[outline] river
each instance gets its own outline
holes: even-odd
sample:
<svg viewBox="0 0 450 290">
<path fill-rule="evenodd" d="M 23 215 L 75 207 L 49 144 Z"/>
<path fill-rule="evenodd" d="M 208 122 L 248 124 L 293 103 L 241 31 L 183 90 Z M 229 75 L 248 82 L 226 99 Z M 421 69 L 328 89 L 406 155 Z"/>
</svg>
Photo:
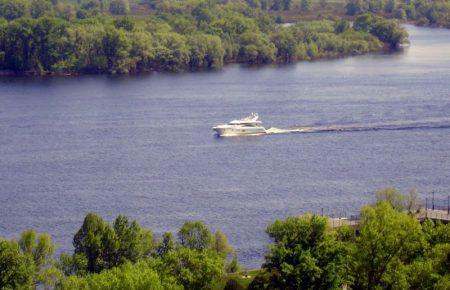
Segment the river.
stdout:
<svg viewBox="0 0 450 290">
<path fill-rule="evenodd" d="M 72 251 L 72 238 L 88 212 L 96 212 L 110 222 L 119 214 L 127 215 L 159 235 L 165 231 L 176 231 L 186 220 L 202 220 L 213 229 L 220 229 L 227 234 L 244 267 L 259 267 L 270 241 L 264 231 L 267 225 L 276 219 L 311 211 L 339 215 L 357 213 L 359 206 L 372 201 L 375 190 L 390 186 L 406 191 L 415 188 L 425 197 L 434 191 L 437 197 L 445 197 L 450 191 L 450 30 L 407 26 L 412 46 L 399 53 L 368 55 L 279 66 L 252 67 L 230 65 L 219 71 L 175 74 L 165 73 L 122 77 L 98 76 L 35 78 L 1 78 L 0 86 L 0 236 L 13 238 L 29 227 L 51 234 L 60 251 Z M 258 112 L 266 127 L 365 128 L 361 130 L 319 130 L 315 133 L 291 133 L 241 138 L 215 138 L 211 127 L 251 113 Z"/>
</svg>

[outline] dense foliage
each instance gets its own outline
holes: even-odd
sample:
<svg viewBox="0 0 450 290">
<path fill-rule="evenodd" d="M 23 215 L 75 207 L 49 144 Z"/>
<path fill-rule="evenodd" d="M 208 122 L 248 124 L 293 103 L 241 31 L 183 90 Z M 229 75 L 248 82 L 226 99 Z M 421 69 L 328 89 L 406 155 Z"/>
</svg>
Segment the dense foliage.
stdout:
<svg viewBox="0 0 450 290">
<path fill-rule="evenodd" d="M 36 285 L 42 285 L 47 288 L 62 289 L 131 289 L 211 289 L 229 266 L 228 259 L 234 251 L 228 243 L 226 236 L 218 230 L 214 235 L 202 222 L 186 222 L 177 234 L 180 240 L 176 241 L 171 233 L 165 233 L 161 239 L 155 239 L 150 230 L 140 227 L 136 221 L 130 222 L 127 217 L 118 216 L 112 226 L 95 214 L 91 213 L 86 216 L 82 225 L 73 238 L 74 254 L 63 253 L 58 261 L 53 260 L 54 246 L 49 235 L 36 235 L 33 230 L 25 231 L 19 241 L 0 240 L 0 289 L 32 289 Z"/>
<path fill-rule="evenodd" d="M 381 17 L 367 13 L 362 15 L 361 15 L 356 18 L 353 26 L 355 30 L 368 32 L 376 36 L 380 40 L 394 48 L 406 42 L 408 35 L 406 31 L 400 27 L 399 23 L 394 21 L 387 21 Z"/>
<path fill-rule="evenodd" d="M 346 5 L 346 13 L 349 15 L 355 15 L 367 12 L 376 13 L 397 18 L 403 20 L 409 20 L 413 21 L 417 24 L 422 25 L 440 26 L 450 28 L 450 1 L 446 0 L 349 0 Z"/>
<path fill-rule="evenodd" d="M 248 289 L 382 289 L 450 289 L 450 225 L 426 220 L 421 223 L 414 215 L 420 210 L 416 191 L 405 196 L 395 189 L 389 188 L 376 193 L 376 203 L 362 208 L 358 228 L 346 226 L 331 228 L 326 217 L 315 215 L 307 215 L 279 220 L 268 226 L 267 233 L 274 242 L 270 247 L 262 270 L 249 285 Z M 112 226 L 95 214 L 89 213 L 72 241 L 75 249 L 73 254 L 62 254 L 57 262 L 53 258 L 54 246 L 49 235 L 38 235 L 32 230 L 25 231 L 18 241 L 0 240 L 0 289 L 31 289 L 38 285 L 51 289 L 174 289 L 216 289 L 217 284 L 228 289 L 244 289 L 240 283 L 233 278 L 218 284 L 227 269 L 238 270 L 236 257 L 224 234 L 218 231 L 213 234 L 202 222 L 185 222 L 177 233 L 177 240 L 172 233 L 165 233 L 160 239 L 155 239 L 151 231 L 123 216 L 118 216 Z"/>
<path fill-rule="evenodd" d="M 295 289 L 337 289 L 349 283 L 350 249 L 344 242 L 335 238 L 335 234 L 326 231 L 328 220 L 325 218 L 314 215 L 301 218 L 292 217 L 282 221 L 277 221 L 269 226 L 267 229 L 268 234 L 276 243 L 268 248 L 272 251 L 266 255 L 266 262 L 263 267 L 274 271 L 274 275 L 270 277 L 270 288 Z"/>
<path fill-rule="evenodd" d="M 327 218 L 315 215 L 308 215 L 301 217 L 292 217 L 282 221 L 276 221 L 267 228 L 267 232 L 274 242 L 266 256 L 265 271 L 255 278 L 248 289 L 341 289 L 345 288 L 356 289 L 450 289 L 450 224 L 445 225 L 428 220 L 421 224 L 409 210 L 408 206 L 414 204 L 414 193 L 407 197 L 401 196 L 397 190 L 390 189 L 377 193 L 377 203 L 362 208 L 358 231 L 347 226 L 336 230 L 329 229 Z"/>
<path fill-rule="evenodd" d="M 32 230 L 28 230 L 22 233 L 21 238 L 17 241 L 9 241 L 0 239 L 0 289 L 31 289 L 35 283 L 47 281 L 50 271 L 47 270 L 54 264 L 53 255 L 55 248 L 50 236 L 46 234 L 38 235 Z"/>
<path fill-rule="evenodd" d="M 156 6 L 154 15 L 143 17 L 113 17 L 100 12 L 106 10 L 104 1 L 81 1 L 81 6 L 72 11 L 69 4 L 53 3 L 46 0 L 0 0 L 0 10 L 4 19 L 0 18 L 0 70 L 8 70 L 13 72 L 37 74 L 50 73 L 70 74 L 79 73 L 126 73 L 148 71 L 176 71 L 207 68 L 220 68 L 225 62 L 240 62 L 254 64 L 262 64 L 276 62 L 288 62 L 363 53 L 380 50 L 383 42 L 389 43 L 390 39 L 383 37 L 384 34 L 395 34 L 399 31 L 406 33 L 394 22 L 373 18 L 373 27 L 383 25 L 383 36 L 376 29 L 354 30 L 346 21 L 320 21 L 299 24 L 287 27 L 276 25 L 273 18 L 260 9 L 251 8 L 246 2 L 238 1 L 225 4 L 217 1 L 165 1 Z M 109 10 L 121 10 L 121 1 L 111 1 Z"/>
</svg>

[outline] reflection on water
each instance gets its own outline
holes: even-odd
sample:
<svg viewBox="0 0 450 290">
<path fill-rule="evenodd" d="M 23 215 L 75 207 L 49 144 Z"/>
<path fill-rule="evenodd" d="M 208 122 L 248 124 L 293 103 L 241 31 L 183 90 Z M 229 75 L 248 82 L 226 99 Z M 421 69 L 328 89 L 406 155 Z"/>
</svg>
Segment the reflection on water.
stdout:
<svg viewBox="0 0 450 290">
<path fill-rule="evenodd" d="M 439 121 L 450 119 L 450 30 L 408 27 L 412 46 L 399 53 L 371 55 L 301 63 L 294 65 L 253 68 L 231 65 L 220 71 L 179 74 L 163 73 L 126 77 L 88 76 L 76 78 L 52 78 L 42 79 L 6 78 L 0 81 L 0 236 L 17 237 L 21 231 L 29 227 L 52 234 L 60 250 L 70 251 L 72 237 L 87 212 L 96 211 L 110 221 L 118 214 L 128 215 L 158 233 L 176 230 L 185 220 L 202 220 L 228 234 L 244 265 L 254 267 L 260 264 L 269 241 L 264 232 L 266 225 L 275 219 L 310 211 L 321 211 L 336 214 L 353 213 L 363 204 L 371 200 L 373 191 L 391 185 L 406 190 L 414 187 L 423 193 L 447 194 L 450 187 L 450 130 Z M 266 127 L 289 128 L 305 127 L 342 129 L 314 134 L 284 134 L 244 138 L 215 138 L 210 127 L 255 111 L 259 113 Z M 382 130 L 354 130 L 356 125 L 365 129 L 380 125 Z M 419 128 L 412 130 L 397 130 L 412 125 Z"/>
</svg>

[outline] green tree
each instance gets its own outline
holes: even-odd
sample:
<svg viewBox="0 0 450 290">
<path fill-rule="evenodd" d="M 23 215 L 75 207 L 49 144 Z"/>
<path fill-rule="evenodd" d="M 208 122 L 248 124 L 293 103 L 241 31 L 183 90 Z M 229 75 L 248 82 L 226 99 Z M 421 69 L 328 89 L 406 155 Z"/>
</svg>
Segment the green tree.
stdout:
<svg viewBox="0 0 450 290">
<path fill-rule="evenodd" d="M 176 246 L 176 242 L 172 234 L 173 233 L 167 232 L 165 234 L 164 232 L 162 239 L 159 243 L 156 249 L 156 252 L 157 256 L 162 257 L 164 257 L 167 253 L 172 251 L 175 250 Z"/>
<path fill-rule="evenodd" d="M 126 260 L 134 263 L 141 259 L 150 255 L 154 247 L 153 234 L 148 230 L 142 229 L 136 221 L 130 222 L 127 217 L 119 215 L 116 219 L 113 226 L 119 245 L 116 254 L 117 258 L 116 264 L 123 264 Z"/>
<path fill-rule="evenodd" d="M 105 33 L 104 27 L 95 22 L 94 23 L 71 26 L 67 27 L 67 40 L 69 44 L 67 47 L 67 56 L 59 61 L 53 66 L 56 71 L 69 72 L 95 73 L 108 72 L 108 67 L 107 60 L 103 51 L 103 40 Z"/>
<path fill-rule="evenodd" d="M 33 46 L 35 53 L 35 61 L 33 62 L 35 70 L 40 70 L 51 71 L 54 65 L 59 60 L 67 57 L 68 51 L 67 34 L 66 29 L 67 27 L 65 22 L 59 19 L 55 18 L 44 17 L 36 20 L 36 22 L 33 28 Z"/>
<path fill-rule="evenodd" d="M 110 269 L 128 261 L 134 263 L 143 258 L 149 257 L 154 247 L 153 237 L 151 231 L 141 228 L 136 221 L 130 222 L 126 216 L 118 216 L 115 221 L 113 227 L 110 226 L 98 216 L 90 212 L 85 218 L 82 226 L 75 235 L 73 242 L 75 249 L 74 254 L 71 258 L 67 256 L 61 256 L 61 267 L 66 274 L 78 274 L 83 272 L 85 264 L 88 272 L 99 272 L 105 269 Z"/>
<path fill-rule="evenodd" d="M 276 60 L 276 48 L 274 44 L 263 34 L 259 32 L 252 32 L 248 31 L 240 35 L 240 43 L 241 47 L 240 49 L 239 56 L 241 60 L 251 64 L 261 64 L 270 63 Z"/>
<path fill-rule="evenodd" d="M 130 263 L 126 263 L 118 267 L 108 270 L 103 271 L 97 274 L 92 274 L 85 277 L 77 276 L 69 276 L 61 281 L 55 288 L 59 290 L 83 290 L 87 289 L 108 290 L 120 290 L 124 289 L 131 290 L 160 290 L 164 289 L 171 290 L 179 290 L 184 289 L 176 283 L 172 277 L 165 277 L 165 279 L 158 274 L 158 272 L 145 262 L 141 261 L 133 265 Z"/>
<path fill-rule="evenodd" d="M 57 267 L 55 266 L 51 266 L 44 269 L 43 270 L 38 276 L 38 280 L 45 290 L 54 289 L 55 289 L 58 284 L 63 278 L 64 280 L 64 276 L 63 272 Z"/>
<path fill-rule="evenodd" d="M 269 247 L 270 253 L 266 255 L 266 261 L 263 266 L 271 274 L 270 279 L 270 284 L 282 289 L 337 289 L 349 283 L 350 261 L 350 250 L 345 243 L 337 240 L 335 236 L 327 231 L 327 219 L 316 215 L 307 215 L 302 217 L 290 217 L 283 221 L 276 221 L 267 228 L 268 235 L 273 239 L 275 243 Z"/>
<path fill-rule="evenodd" d="M 30 13 L 31 17 L 36 18 L 42 17 L 43 16 L 52 14 L 53 6 L 51 2 L 47 0 L 32 0 L 31 2 L 30 9 Z"/>
<path fill-rule="evenodd" d="M 369 0 L 368 3 L 368 11 L 374 13 L 376 13 L 381 12 L 384 6 L 384 0 Z"/>
<path fill-rule="evenodd" d="M 386 20 L 381 17 L 367 13 L 361 15 L 356 18 L 353 26 L 355 30 L 368 32 L 375 36 L 380 40 L 385 43 L 389 44 L 392 48 L 396 48 L 401 44 L 407 41 L 408 35 L 405 29 L 401 27 L 399 23 L 395 20 Z"/>
<path fill-rule="evenodd" d="M 65 20 L 69 21 L 74 19 L 76 15 L 76 9 L 74 5 L 69 3 L 66 3 L 56 6 L 56 13 L 58 16 L 59 17 Z"/>
<path fill-rule="evenodd" d="M 35 52 L 35 48 L 33 44 L 33 37 L 34 39 L 33 31 L 35 24 L 35 20 L 23 18 L 22 19 L 18 19 L 9 23 L 5 29 L 3 43 L 5 55 L 5 64 L 6 68 L 19 72 L 23 72 L 34 68 L 36 59 Z"/>
<path fill-rule="evenodd" d="M 129 36 L 131 43 L 131 47 L 129 52 L 129 56 L 132 61 L 130 64 L 131 69 L 138 71 L 145 71 L 150 69 L 151 67 L 150 65 L 155 56 L 154 45 L 155 45 L 154 40 L 150 32 L 142 31 L 134 31 L 129 34 Z"/>
<path fill-rule="evenodd" d="M 407 19 L 407 15 L 404 9 L 403 8 L 399 8 L 395 10 L 394 17 L 397 19 L 401 20 L 405 20 Z"/>
<path fill-rule="evenodd" d="M 124 15 L 129 14 L 130 10 L 129 0 L 113 0 L 110 2 L 110 6 L 109 10 L 111 14 L 116 15 Z"/>
<path fill-rule="evenodd" d="M 441 221 L 435 222 L 429 219 L 428 219 L 423 222 L 422 227 L 424 235 L 427 241 L 432 247 L 436 245 L 441 244 L 450 243 L 450 223 L 444 225 Z"/>
<path fill-rule="evenodd" d="M 32 258 L 30 255 L 26 255 L 22 253 L 18 243 L 14 241 L 0 240 L 0 289 L 32 289 L 34 272 L 34 267 Z"/>
<path fill-rule="evenodd" d="M 229 273 L 235 273 L 240 271 L 241 267 L 239 264 L 236 253 L 235 254 L 234 252 L 233 257 L 230 262 L 226 265 L 226 272 Z"/>
<path fill-rule="evenodd" d="M 108 71 L 113 74 L 120 73 L 128 73 L 130 68 L 129 50 L 131 49 L 131 44 L 126 34 L 123 30 L 112 29 L 107 29 L 102 41 L 103 51 L 106 58 Z"/>
<path fill-rule="evenodd" d="M 274 44 L 276 48 L 277 52 L 277 59 L 282 62 L 288 63 L 297 60 L 297 42 L 295 39 L 293 34 L 286 29 L 280 29 L 271 36 L 271 40 Z"/>
<path fill-rule="evenodd" d="M 189 63 L 189 59 L 190 51 L 185 37 L 177 33 L 170 32 L 168 33 L 157 33 L 155 38 L 156 44 L 154 49 L 155 55 L 153 59 L 151 64 L 153 68 L 158 70 L 175 71 L 181 71 L 187 68 Z"/>
<path fill-rule="evenodd" d="M 87 260 L 87 270 L 90 272 L 99 272 L 104 269 L 109 269 L 116 265 L 115 253 L 117 252 L 119 245 L 114 230 L 100 217 L 93 213 L 89 213 L 85 218 L 83 224 L 74 237 L 73 242 L 75 254 L 84 254 Z"/>
<path fill-rule="evenodd" d="M 405 198 L 406 204 L 405 202 L 405 207 L 408 212 L 408 213 L 415 214 L 420 211 L 420 210 L 422 207 L 422 205 L 418 197 L 419 195 L 417 191 L 413 189 L 409 193 Z"/>
<path fill-rule="evenodd" d="M 349 0 L 346 5 L 345 7 L 346 9 L 346 14 L 351 16 L 359 14 L 367 10 L 366 4 L 364 0 Z"/>
<path fill-rule="evenodd" d="M 227 236 L 222 232 L 219 230 L 215 232 L 214 241 L 214 245 L 213 247 L 216 252 L 224 256 L 225 257 L 234 252 L 234 251 L 233 247 L 229 244 Z"/>
<path fill-rule="evenodd" d="M 31 250 L 31 254 L 33 258 L 36 271 L 40 272 L 42 268 L 47 267 L 51 265 L 53 261 L 53 255 L 55 250 L 55 246 L 49 234 L 42 234 L 37 237 L 37 241 L 34 246 Z"/>
<path fill-rule="evenodd" d="M 57 266 L 66 276 L 77 275 L 79 276 L 83 276 L 87 274 L 88 266 L 88 261 L 86 257 L 83 253 L 75 254 L 70 254 L 62 253 L 57 264 Z"/>
<path fill-rule="evenodd" d="M 396 0 L 388 0 L 385 5 L 384 7 L 384 11 L 387 13 L 393 13 L 397 5 Z"/>
<path fill-rule="evenodd" d="M 164 257 L 162 266 L 164 269 L 170 276 L 177 277 L 177 281 L 187 290 L 192 290 L 211 289 L 218 281 L 223 274 L 224 258 L 213 250 L 204 250 L 200 252 L 194 249 L 181 247 L 169 252 Z"/>
<path fill-rule="evenodd" d="M 187 41 L 187 46 L 188 44 L 190 50 L 189 65 L 192 68 L 218 68 L 222 67 L 223 63 L 224 54 L 224 50 L 222 46 L 222 42 L 220 38 L 216 36 L 205 34 L 193 34 L 195 35 L 190 35 Z"/>
<path fill-rule="evenodd" d="M 336 23 L 335 30 L 336 33 L 342 33 L 350 29 L 350 23 L 347 21 L 343 19 Z"/>
<path fill-rule="evenodd" d="M 355 274 L 357 274 L 355 283 L 358 289 L 362 288 L 367 289 L 375 289 L 379 287 L 386 289 L 393 287 L 398 287 L 402 288 L 407 287 L 405 265 L 410 261 L 416 257 L 423 247 L 424 240 L 419 222 L 413 217 L 401 212 L 396 211 L 389 202 L 383 201 L 372 207 L 364 207 L 361 212 L 360 235 L 357 237 L 356 244 L 357 249 Z"/>
<path fill-rule="evenodd" d="M 28 9 L 28 1 L 24 0 L 0 0 L 0 17 L 3 17 L 8 20 L 11 20 L 22 17 L 27 15 Z"/>
<path fill-rule="evenodd" d="M 310 11 L 312 7 L 312 3 L 311 0 L 301 0 L 301 2 L 300 7 L 302 11 L 306 12 Z"/>
<path fill-rule="evenodd" d="M 49 276 L 49 269 L 53 267 L 54 260 L 52 258 L 55 248 L 50 236 L 46 234 L 37 235 L 32 228 L 22 233 L 18 242 L 14 241 L 6 241 L 0 240 L 1 245 L 0 248 L 0 289 L 28 289 L 30 285 L 45 281 Z"/>
<path fill-rule="evenodd" d="M 401 192 L 394 188 L 388 188 L 376 192 L 375 194 L 377 203 L 378 202 L 387 201 L 392 207 L 398 211 L 404 211 L 405 209 L 405 197 Z"/>
<path fill-rule="evenodd" d="M 208 7 L 206 3 L 201 3 L 192 10 L 192 16 L 196 19 L 199 24 L 202 22 L 207 23 L 209 23 L 215 18 L 214 15 L 213 11 Z"/>
<path fill-rule="evenodd" d="M 114 20 L 114 24 L 117 29 L 121 28 L 125 30 L 130 32 L 134 30 L 135 26 L 135 23 L 132 18 L 125 16 L 127 17 L 121 17 L 117 19 Z"/>
<path fill-rule="evenodd" d="M 86 10 L 95 10 L 100 9 L 102 5 L 102 1 L 100 0 L 82 0 L 77 2 L 81 2 L 81 7 Z"/>
<path fill-rule="evenodd" d="M 34 230 L 30 229 L 31 230 L 24 231 L 21 235 L 21 237 L 18 243 L 23 253 L 32 256 L 36 243 L 36 234 Z"/>
<path fill-rule="evenodd" d="M 197 221 L 191 222 L 185 222 L 178 232 L 178 236 L 181 246 L 185 247 L 199 251 L 204 251 L 202 250 L 210 249 L 213 245 L 214 240 L 208 228 L 201 222 Z"/>
</svg>

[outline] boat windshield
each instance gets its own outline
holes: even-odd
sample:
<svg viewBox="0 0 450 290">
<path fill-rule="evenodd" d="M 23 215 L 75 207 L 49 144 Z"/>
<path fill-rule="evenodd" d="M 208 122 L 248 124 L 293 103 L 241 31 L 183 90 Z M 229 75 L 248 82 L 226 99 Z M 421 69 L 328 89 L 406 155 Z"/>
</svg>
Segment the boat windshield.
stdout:
<svg viewBox="0 0 450 290">
<path fill-rule="evenodd" d="M 228 123 L 231 125 L 239 125 L 254 126 L 258 126 L 256 125 L 263 123 L 257 119 L 259 118 L 258 114 L 254 113 L 251 114 L 251 115 L 245 118 L 238 120 L 234 120 Z"/>
</svg>

